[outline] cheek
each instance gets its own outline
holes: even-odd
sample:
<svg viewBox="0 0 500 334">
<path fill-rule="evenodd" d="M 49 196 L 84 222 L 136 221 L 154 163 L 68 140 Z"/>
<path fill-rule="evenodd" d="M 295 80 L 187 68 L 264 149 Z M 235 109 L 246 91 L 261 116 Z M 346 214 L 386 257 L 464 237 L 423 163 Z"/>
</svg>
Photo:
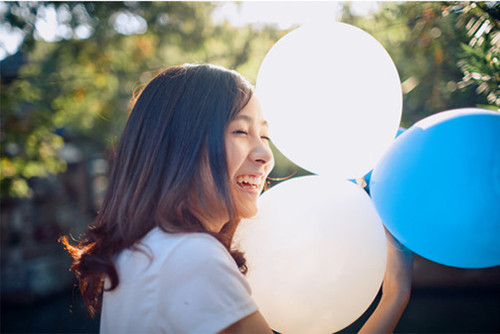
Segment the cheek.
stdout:
<svg viewBox="0 0 500 334">
<path fill-rule="evenodd" d="M 226 151 L 228 172 L 231 177 L 235 176 L 235 175 L 237 171 L 241 165 L 244 159 L 241 150 L 235 143 L 230 141 L 226 141 Z"/>
</svg>

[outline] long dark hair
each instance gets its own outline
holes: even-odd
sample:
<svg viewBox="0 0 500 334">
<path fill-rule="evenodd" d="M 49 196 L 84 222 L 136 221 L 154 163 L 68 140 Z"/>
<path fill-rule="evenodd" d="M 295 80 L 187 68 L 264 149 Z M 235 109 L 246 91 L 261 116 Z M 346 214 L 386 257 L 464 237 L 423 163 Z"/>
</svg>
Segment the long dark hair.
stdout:
<svg viewBox="0 0 500 334">
<path fill-rule="evenodd" d="M 246 272 L 245 260 L 241 252 L 230 249 L 233 234 L 240 219 L 232 195 L 227 170 L 224 136 L 226 126 L 249 101 L 253 93 L 252 87 L 239 73 L 212 65 L 194 65 L 187 64 L 169 68 L 155 76 L 146 86 L 136 100 L 120 140 L 110 178 L 109 187 L 102 206 L 94 222 L 77 245 L 71 245 L 65 236 L 61 240 L 74 260 L 71 268 L 78 278 L 81 292 L 91 314 L 94 315 L 100 306 L 105 277 L 109 278 L 111 291 L 119 285 L 119 278 L 112 258 L 124 249 L 132 247 L 152 229 L 157 226 L 167 232 L 202 232 L 212 234 L 228 249 L 242 272 Z M 208 231 L 203 224 L 203 219 L 212 214 L 222 214 L 229 219 L 220 232 Z"/>
</svg>

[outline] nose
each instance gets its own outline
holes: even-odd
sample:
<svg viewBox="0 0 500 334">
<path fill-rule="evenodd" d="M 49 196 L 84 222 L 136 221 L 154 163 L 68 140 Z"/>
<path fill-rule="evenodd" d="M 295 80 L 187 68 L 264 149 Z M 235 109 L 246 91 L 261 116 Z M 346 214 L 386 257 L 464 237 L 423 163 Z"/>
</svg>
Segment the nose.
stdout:
<svg viewBox="0 0 500 334">
<path fill-rule="evenodd" d="M 253 148 L 250 155 L 251 160 L 256 163 L 264 165 L 268 165 L 273 163 L 274 159 L 272 151 L 269 144 L 265 140 L 260 139 L 256 143 Z"/>
</svg>

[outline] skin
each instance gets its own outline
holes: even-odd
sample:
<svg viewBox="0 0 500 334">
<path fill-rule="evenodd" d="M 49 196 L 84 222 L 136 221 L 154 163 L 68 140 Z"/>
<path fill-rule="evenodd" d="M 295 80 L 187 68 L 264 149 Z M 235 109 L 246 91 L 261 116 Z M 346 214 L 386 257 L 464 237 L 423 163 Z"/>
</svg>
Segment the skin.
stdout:
<svg viewBox="0 0 500 334">
<path fill-rule="evenodd" d="M 236 203 L 243 217 L 252 217 L 258 212 L 257 201 L 264 185 L 264 181 L 274 165 L 273 155 L 269 146 L 268 129 L 267 123 L 263 117 L 262 110 L 258 100 L 254 95 L 247 105 L 228 126 L 225 135 L 225 141 L 229 176 L 234 190 Z M 382 290 L 382 297 L 376 309 L 361 329 L 359 333 L 392 333 L 398 322 L 409 300 L 411 288 L 411 280 L 413 260 L 413 254 L 407 249 L 396 241 L 390 233 L 386 230 L 387 242 L 387 263 Z M 222 334 L 273 333 L 262 314 L 256 311 L 220 332 Z M 259 180 L 258 186 L 251 186 L 241 182 L 246 176 Z M 223 224 L 219 223 L 213 229 L 220 229 Z"/>
<path fill-rule="evenodd" d="M 234 193 L 236 204 L 242 216 L 246 218 L 254 216 L 258 211 L 257 202 L 258 198 L 265 184 L 265 180 L 272 169 L 274 165 L 273 155 L 270 147 L 267 121 L 264 120 L 261 106 L 257 98 L 254 95 L 247 104 L 228 125 L 225 134 L 225 143 L 227 155 L 227 161 L 228 171 Z M 241 180 L 245 180 L 245 176 L 247 182 L 242 183 Z"/>
<path fill-rule="evenodd" d="M 361 329 L 359 333 L 392 333 L 409 301 L 411 290 L 411 280 L 413 264 L 413 253 L 401 244 L 386 230 L 387 244 L 387 262 L 382 289 L 382 297 L 377 307 Z"/>
</svg>

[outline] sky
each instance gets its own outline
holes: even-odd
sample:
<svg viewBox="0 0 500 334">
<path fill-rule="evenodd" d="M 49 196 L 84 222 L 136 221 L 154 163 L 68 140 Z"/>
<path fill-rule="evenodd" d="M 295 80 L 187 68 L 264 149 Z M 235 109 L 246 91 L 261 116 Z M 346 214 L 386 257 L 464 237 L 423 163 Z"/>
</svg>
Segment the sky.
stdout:
<svg viewBox="0 0 500 334">
<path fill-rule="evenodd" d="M 214 11 L 213 18 L 216 23 L 227 19 L 233 26 L 240 27 L 250 23 L 257 25 L 273 24 L 283 30 L 312 21 L 325 20 L 338 20 L 343 2 L 339 1 L 243 1 L 238 4 L 231 1 L 220 2 L 220 6 Z M 56 13 L 55 7 L 49 7 L 41 16 L 36 24 L 36 38 L 52 42 L 58 41 L 68 37 L 74 33 L 77 38 L 88 38 L 92 32 L 84 26 L 77 27 L 74 32 L 67 26 L 57 24 L 57 14 L 60 18 L 69 15 L 63 10 Z M 12 29 L 7 22 L 0 23 L 0 60 L 16 52 L 23 39 L 23 33 L 18 29 Z M 124 34 L 137 32 L 138 33 L 144 32 L 147 25 L 142 18 L 123 14 L 117 16 L 114 24 L 117 31 Z M 366 15 L 378 8 L 379 3 L 375 1 L 352 1 L 352 12 L 357 15 Z M 6 10 L 5 2 L 0 2 L 0 13 Z"/>
</svg>

